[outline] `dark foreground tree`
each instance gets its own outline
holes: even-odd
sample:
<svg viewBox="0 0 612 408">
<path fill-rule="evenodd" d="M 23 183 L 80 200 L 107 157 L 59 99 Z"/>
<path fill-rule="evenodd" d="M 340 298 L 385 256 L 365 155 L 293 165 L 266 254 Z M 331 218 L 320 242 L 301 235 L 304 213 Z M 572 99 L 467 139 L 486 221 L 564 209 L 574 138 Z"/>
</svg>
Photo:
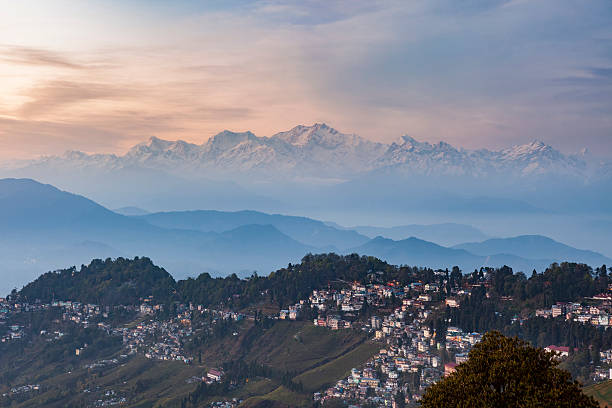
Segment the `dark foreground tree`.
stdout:
<svg viewBox="0 0 612 408">
<path fill-rule="evenodd" d="M 591 398 L 582 393 L 579 383 L 572 380 L 569 373 L 556 367 L 557 363 L 549 352 L 533 347 L 526 342 L 517 338 L 508 338 L 497 332 L 489 332 L 483 338 L 470 352 L 468 361 L 458 366 L 456 372 L 443 379 L 428 389 L 423 397 L 421 406 L 427 408 L 444 408 L 448 407 L 459 408 L 489 407 L 502 408 L 507 407 L 534 408 L 538 407 L 597 408 L 598 404 Z"/>
</svg>

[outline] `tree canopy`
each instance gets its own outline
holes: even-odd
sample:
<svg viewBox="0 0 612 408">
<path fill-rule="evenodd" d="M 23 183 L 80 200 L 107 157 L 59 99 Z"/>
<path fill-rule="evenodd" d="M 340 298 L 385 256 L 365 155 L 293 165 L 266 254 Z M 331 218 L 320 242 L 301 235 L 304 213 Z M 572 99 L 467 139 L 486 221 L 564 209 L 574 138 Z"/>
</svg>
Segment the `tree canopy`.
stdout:
<svg viewBox="0 0 612 408">
<path fill-rule="evenodd" d="M 524 341 L 517 338 L 509 338 L 496 331 L 486 333 L 481 342 L 470 351 L 468 362 L 458 365 L 455 372 L 428 388 L 422 400 L 422 408 L 438 408 L 516 407 L 527 408 L 536 407 L 577 408 L 582 407 L 595 408 L 599 405 L 591 398 L 582 393 L 579 383 L 572 380 L 568 372 L 557 368 L 557 363 L 552 354 L 540 348 L 534 348 Z"/>
<path fill-rule="evenodd" d="M 157 299 L 166 300 L 173 299 L 175 282 L 171 275 L 163 269 L 155 265 L 148 257 L 136 257 L 132 259 L 121 258 L 101 260 L 96 258 L 88 265 L 82 265 L 79 270 L 75 267 L 46 273 L 27 285 L 19 292 L 20 296 L 29 301 L 39 300 L 48 302 L 54 300 L 70 300 L 90 303 L 110 305 L 119 304 L 139 304 L 142 298 L 152 296 Z"/>
</svg>

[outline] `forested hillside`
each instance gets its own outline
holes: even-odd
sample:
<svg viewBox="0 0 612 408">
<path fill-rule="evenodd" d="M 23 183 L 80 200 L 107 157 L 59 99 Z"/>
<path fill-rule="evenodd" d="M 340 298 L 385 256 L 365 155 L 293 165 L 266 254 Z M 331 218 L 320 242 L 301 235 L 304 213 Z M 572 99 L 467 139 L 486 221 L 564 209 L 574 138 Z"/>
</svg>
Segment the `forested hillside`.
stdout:
<svg viewBox="0 0 612 408">
<path fill-rule="evenodd" d="M 606 265 L 594 269 L 584 264 L 569 263 L 553 264 L 542 273 L 527 276 L 507 268 L 483 268 L 465 274 L 457 267 L 447 270 L 391 265 L 371 256 L 326 254 L 306 255 L 300 263 L 288 265 L 265 276 L 215 278 L 208 274 L 177 281 L 146 257 L 95 260 L 85 266 L 46 273 L 11 296 L 9 330 L 5 331 L 0 367 L 24 374 L 9 383 L 41 382 L 45 388 L 21 406 L 43 401 L 50 406 L 88 400 L 77 393 L 111 385 L 133 403 L 164 400 L 167 407 L 192 407 L 234 395 L 246 399 L 244 407 L 273 402 L 291 406 L 309 406 L 312 394 L 330 385 L 373 356 L 383 344 L 370 339 L 375 334 L 369 319 L 403 309 L 402 299 L 410 301 L 435 341 L 444 344 L 451 326 L 478 333 L 494 330 L 520 337 L 537 346 L 568 345 L 572 351 L 562 366 L 583 381 L 590 381 L 594 365 L 599 363 L 599 352 L 612 348 L 612 331 L 562 317 L 551 319 L 535 316 L 535 311 L 562 302 L 578 304 L 588 309 L 592 296 L 608 291 L 611 280 Z M 342 314 L 352 328 L 338 331 L 312 325 L 326 311 L 306 302 L 295 322 L 282 321 L 278 312 L 308 299 L 317 290 L 343 299 L 343 291 L 357 283 L 380 295 L 363 302 L 363 308 Z M 223 382 L 193 387 L 183 379 L 199 375 L 204 367 L 221 367 L 228 375 Z M 169 354 L 182 363 L 154 363 L 133 356 L 147 355 L 147 359 L 166 360 Z M 450 349 L 433 349 L 442 362 L 448 361 Z M 83 370 L 83 363 L 111 365 L 107 368 Z M 416 315 L 404 314 L 405 324 L 415 322 Z M 14 334 L 27 337 L 27 342 L 13 340 Z M 460 307 L 445 306 L 446 300 L 454 300 Z M 127 384 L 122 387 L 116 378 L 125 378 Z M 126 359 L 125 365 L 107 362 Z M 329 306 L 340 304 L 331 296 Z M 416 376 L 407 383 L 419 384 Z M 152 382 L 163 385 L 158 392 Z M 83 383 L 71 383 L 76 376 Z M 328 318 L 339 312 L 327 312 Z M 44 356 L 37 363 L 36 355 Z M 144 368 L 148 374 L 138 374 Z"/>
<path fill-rule="evenodd" d="M 152 295 L 156 302 L 165 303 L 176 301 L 191 302 L 206 305 L 225 303 L 229 305 L 246 306 L 261 300 L 262 294 L 268 299 L 279 305 L 287 304 L 308 296 L 313 289 L 324 287 L 335 281 L 359 281 L 396 280 L 401 286 L 417 281 L 424 283 L 434 282 L 441 283 L 448 278 L 451 283 L 457 282 L 461 285 L 476 285 L 486 277 L 495 295 L 490 301 L 495 302 L 504 297 L 512 297 L 514 309 L 518 312 L 590 296 L 606 291 L 611 280 L 605 265 L 594 269 L 584 264 L 569 263 L 553 264 L 540 275 L 534 271 L 529 278 L 523 273 L 514 273 L 511 268 L 484 268 L 465 275 L 456 267 L 444 274 L 436 274 L 434 269 L 391 265 L 374 257 L 353 254 L 344 256 L 331 253 L 305 256 L 299 264 L 292 264 L 264 276 L 255 274 L 243 280 L 235 275 L 214 278 L 206 272 L 197 277 L 176 281 L 162 268 L 158 267 L 148 258 L 93 260 L 90 264 L 47 273 L 25 286 L 18 294 L 26 299 L 46 301 L 65 299 L 104 304 L 135 304 Z M 474 304 L 480 305 L 481 300 L 475 290 Z"/>
</svg>

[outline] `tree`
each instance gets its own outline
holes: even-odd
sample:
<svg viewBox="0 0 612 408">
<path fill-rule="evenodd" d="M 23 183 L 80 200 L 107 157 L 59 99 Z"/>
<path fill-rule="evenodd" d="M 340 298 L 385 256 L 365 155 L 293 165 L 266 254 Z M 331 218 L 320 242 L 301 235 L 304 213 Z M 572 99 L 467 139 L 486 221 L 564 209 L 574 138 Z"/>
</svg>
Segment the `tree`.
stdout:
<svg viewBox="0 0 612 408">
<path fill-rule="evenodd" d="M 401 391 L 400 391 L 395 395 L 395 399 L 396 407 L 399 408 L 403 408 L 406 406 L 405 401 L 405 396 L 403 392 Z"/>
<path fill-rule="evenodd" d="M 422 400 L 422 408 L 466 407 L 518 407 L 530 408 L 540 407 L 595 408 L 599 405 L 591 398 L 582 393 L 579 383 L 572 380 L 568 372 L 557 368 L 557 362 L 553 359 L 553 355 L 540 348 L 536 349 L 521 339 L 504 337 L 501 333 L 493 331 L 485 334 L 482 341 L 473 348 L 469 355 L 468 361 L 458 366 L 457 371 L 428 388 Z"/>
</svg>

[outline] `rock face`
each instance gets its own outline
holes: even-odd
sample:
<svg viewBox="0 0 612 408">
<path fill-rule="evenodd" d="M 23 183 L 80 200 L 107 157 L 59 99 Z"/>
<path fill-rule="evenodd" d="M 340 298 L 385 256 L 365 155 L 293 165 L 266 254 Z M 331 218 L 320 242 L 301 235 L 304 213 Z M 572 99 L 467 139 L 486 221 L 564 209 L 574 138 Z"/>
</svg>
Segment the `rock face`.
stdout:
<svg viewBox="0 0 612 408">
<path fill-rule="evenodd" d="M 382 170 L 397 174 L 482 177 L 502 175 L 511 175 L 520 178 L 534 176 L 568 176 L 581 179 L 610 176 L 611 163 L 590 161 L 583 155 L 564 155 L 550 146 L 538 141 L 498 151 L 458 149 L 445 142 L 434 144 L 420 142 L 409 136 L 404 136 L 394 143 L 388 144 L 372 142 L 353 134 L 344 134 L 324 124 L 316 124 L 311 126 L 297 126 L 287 132 L 281 132 L 270 137 L 259 137 L 250 132 L 237 133 L 226 130 L 216 135 L 201 145 L 180 141 L 168 141 L 154 137 L 130 149 L 125 155 L 93 154 L 72 151 L 60 156 L 46 157 L 28 163 L 25 168 L 47 168 L 51 170 L 84 168 L 108 170 L 127 169 L 150 169 L 180 173 L 182 177 L 194 177 L 247 174 L 251 176 L 280 174 L 284 176 L 330 178 L 346 179 L 369 172 Z"/>
</svg>

